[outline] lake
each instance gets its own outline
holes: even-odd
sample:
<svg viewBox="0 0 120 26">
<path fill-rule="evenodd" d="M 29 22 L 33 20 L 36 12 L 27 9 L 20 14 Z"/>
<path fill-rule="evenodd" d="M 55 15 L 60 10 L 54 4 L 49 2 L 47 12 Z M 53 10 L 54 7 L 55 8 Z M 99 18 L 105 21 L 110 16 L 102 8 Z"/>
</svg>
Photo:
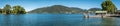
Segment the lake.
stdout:
<svg viewBox="0 0 120 26">
<path fill-rule="evenodd" d="M 85 17 L 81 14 L 26 14 L 12 15 L 8 15 L 0 14 L 0 26 L 120 26 L 120 18 L 119 17 L 115 17 L 103 18 L 83 18 Z"/>
</svg>

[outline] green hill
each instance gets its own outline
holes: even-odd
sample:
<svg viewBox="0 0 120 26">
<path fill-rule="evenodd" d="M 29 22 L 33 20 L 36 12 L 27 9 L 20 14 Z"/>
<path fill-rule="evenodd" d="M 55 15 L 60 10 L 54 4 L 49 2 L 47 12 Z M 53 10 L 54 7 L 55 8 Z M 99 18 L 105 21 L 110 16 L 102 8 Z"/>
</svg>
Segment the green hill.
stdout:
<svg viewBox="0 0 120 26">
<path fill-rule="evenodd" d="M 83 9 L 74 7 L 68 7 L 60 5 L 55 5 L 48 7 L 38 8 L 34 10 L 27 12 L 30 13 L 34 13 L 47 14 L 79 14 L 85 12 Z"/>
</svg>

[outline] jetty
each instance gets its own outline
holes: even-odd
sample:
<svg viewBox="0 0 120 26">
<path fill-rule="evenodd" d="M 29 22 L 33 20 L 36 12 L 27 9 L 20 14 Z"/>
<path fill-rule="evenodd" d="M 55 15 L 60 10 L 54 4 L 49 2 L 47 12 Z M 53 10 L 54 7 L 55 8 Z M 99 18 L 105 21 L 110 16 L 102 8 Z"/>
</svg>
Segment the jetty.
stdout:
<svg viewBox="0 0 120 26">
<path fill-rule="evenodd" d="M 110 14 L 106 12 L 108 11 L 97 11 L 93 14 L 88 13 L 84 13 L 84 17 L 87 18 L 96 18 L 101 17 L 99 18 L 110 17 L 120 17 L 120 15 L 118 14 Z"/>
</svg>

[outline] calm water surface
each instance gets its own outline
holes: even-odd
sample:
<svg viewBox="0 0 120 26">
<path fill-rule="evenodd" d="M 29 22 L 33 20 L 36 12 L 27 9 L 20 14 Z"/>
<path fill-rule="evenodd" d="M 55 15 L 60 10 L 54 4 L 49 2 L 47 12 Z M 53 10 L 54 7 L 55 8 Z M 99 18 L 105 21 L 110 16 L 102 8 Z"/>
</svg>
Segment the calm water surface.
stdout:
<svg viewBox="0 0 120 26">
<path fill-rule="evenodd" d="M 115 17 L 114 19 L 114 17 L 106 18 L 84 18 L 82 14 L 26 14 L 12 15 L 6 15 L 0 14 L 0 26 L 120 26 L 120 18 L 119 17 Z"/>
</svg>

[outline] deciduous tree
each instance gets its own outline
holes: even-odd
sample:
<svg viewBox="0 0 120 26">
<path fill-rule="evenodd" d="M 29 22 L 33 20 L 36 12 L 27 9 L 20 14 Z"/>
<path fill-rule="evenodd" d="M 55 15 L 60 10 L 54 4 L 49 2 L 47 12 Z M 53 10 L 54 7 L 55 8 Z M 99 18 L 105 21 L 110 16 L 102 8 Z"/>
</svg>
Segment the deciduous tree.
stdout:
<svg viewBox="0 0 120 26">
<path fill-rule="evenodd" d="M 5 14 L 10 14 L 10 12 L 11 6 L 8 4 L 7 3 L 3 9 L 2 13 Z"/>
<path fill-rule="evenodd" d="M 25 14 L 26 12 L 24 8 L 20 6 L 13 6 L 13 13 L 16 14 Z"/>
<path fill-rule="evenodd" d="M 100 5 L 102 6 L 102 10 L 108 11 L 110 13 L 114 13 L 118 12 L 116 7 L 112 2 L 111 0 L 106 0 Z"/>
</svg>

